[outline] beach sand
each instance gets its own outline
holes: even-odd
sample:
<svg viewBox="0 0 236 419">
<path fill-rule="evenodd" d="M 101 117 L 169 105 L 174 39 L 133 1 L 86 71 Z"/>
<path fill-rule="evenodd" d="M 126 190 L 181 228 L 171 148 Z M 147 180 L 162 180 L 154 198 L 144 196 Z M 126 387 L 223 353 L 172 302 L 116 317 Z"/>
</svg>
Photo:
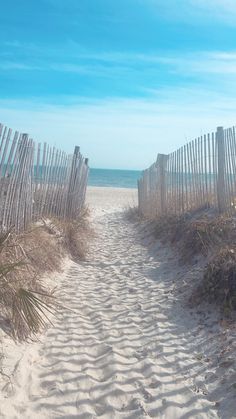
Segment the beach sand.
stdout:
<svg viewBox="0 0 236 419">
<path fill-rule="evenodd" d="M 96 235 L 91 244 L 91 249 L 86 261 L 78 264 L 68 260 L 64 273 L 56 276 L 55 280 L 60 286 L 60 295 L 65 308 L 61 310 L 54 323 L 36 342 L 17 345 L 4 338 L 8 346 L 1 345 L 6 355 L 3 371 L 12 379 L 2 378 L 5 384 L 0 397 L 0 418 L 106 418 L 196 418 L 234 418 L 233 398 L 228 397 L 227 403 L 221 402 L 225 395 L 215 390 L 222 377 L 214 376 L 215 372 L 207 359 L 210 346 L 207 332 L 200 324 L 196 312 L 193 316 L 176 296 L 177 279 L 186 273 L 186 269 L 180 267 L 171 251 L 153 240 L 145 231 L 141 231 L 124 219 L 122 210 L 138 201 L 136 190 L 89 187 L 87 195 L 87 202 L 91 209 L 91 216 Z M 211 375 L 215 392 L 211 398 L 205 383 Z"/>
<path fill-rule="evenodd" d="M 137 189 L 120 188 L 102 187 L 88 187 L 87 192 L 87 203 L 93 212 L 93 216 L 96 220 L 96 215 L 101 215 L 101 213 L 114 212 L 121 211 L 130 207 L 136 206 L 138 202 L 138 194 Z"/>
</svg>

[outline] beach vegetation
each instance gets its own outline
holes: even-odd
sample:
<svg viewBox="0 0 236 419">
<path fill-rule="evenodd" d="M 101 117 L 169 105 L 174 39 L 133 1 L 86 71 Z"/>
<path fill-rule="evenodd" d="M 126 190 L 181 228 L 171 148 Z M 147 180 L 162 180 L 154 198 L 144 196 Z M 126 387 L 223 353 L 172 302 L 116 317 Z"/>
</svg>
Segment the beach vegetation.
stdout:
<svg viewBox="0 0 236 419">
<path fill-rule="evenodd" d="M 127 220 L 132 222 L 136 222 L 141 220 L 141 218 L 138 206 L 134 205 L 130 205 L 126 207 L 125 207 L 124 211 L 124 215 Z"/>
<path fill-rule="evenodd" d="M 71 256 L 75 260 L 84 259 L 88 248 L 88 238 L 90 234 L 90 230 L 88 220 L 88 210 L 83 210 L 80 217 L 75 221 L 62 221 L 58 219 L 50 220 L 42 220 L 33 225 L 24 233 L 18 234 L 12 228 L 0 235 L 0 325 L 6 332 L 17 340 L 24 340 L 28 337 L 36 334 L 51 321 L 61 304 L 57 294 L 57 287 L 51 287 L 47 285 L 44 276 L 54 272 L 60 272 L 65 255 Z"/>
<path fill-rule="evenodd" d="M 211 209 L 203 208 L 179 215 L 170 214 L 157 217 L 151 220 L 142 222 L 148 223 L 154 237 L 159 240 L 164 244 L 169 245 L 176 249 L 179 257 L 179 262 L 188 266 L 201 266 L 199 282 L 195 286 L 193 285 L 190 299 L 191 303 L 198 304 L 204 301 L 216 304 L 222 311 L 224 315 L 231 315 L 233 310 L 236 310 L 236 221 L 235 217 L 225 214 L 218 214 Z"/>
</svg>

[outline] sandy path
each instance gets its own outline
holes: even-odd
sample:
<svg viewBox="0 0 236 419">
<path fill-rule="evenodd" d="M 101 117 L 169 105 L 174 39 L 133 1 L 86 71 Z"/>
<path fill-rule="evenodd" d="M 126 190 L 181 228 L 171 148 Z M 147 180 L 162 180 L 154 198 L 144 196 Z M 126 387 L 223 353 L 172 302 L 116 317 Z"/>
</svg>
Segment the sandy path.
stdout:
<svg viewBox="0 0 236 419">
<path fill-rule="evenodd" d="M 178 269 L 160 248 L 158 261 L 149 254 L 147 249 L 139 243 L 135 229 L 123 219 L 122 213 L 113 209 L 104 212 L 101 207 L 94 215 L 97 236 L 87 261 L 81 264 L 72 263 L 68 269 L 64 278 L 62 291 L 63 303 L 71 309 L 61 312 L 55 324 L 48 331 L 38 354 L 33 356 L 31 363 L 27 370 L 18 374 L 15 393 L 5 406 L 2 417 L 14 418 L 142 418 L 146 417 L 177 418 L 218 418 L 214 405 L 206 399 L 205 395 L 194 391 L 190 384 L 197 360 L 193 357 L 194 339 L 190 329 L 186 329 L 181 319 L 183 315 L 180 309 L 174 310 L 170 292 L 173 285 L 174 269 Z"/>
</svg>

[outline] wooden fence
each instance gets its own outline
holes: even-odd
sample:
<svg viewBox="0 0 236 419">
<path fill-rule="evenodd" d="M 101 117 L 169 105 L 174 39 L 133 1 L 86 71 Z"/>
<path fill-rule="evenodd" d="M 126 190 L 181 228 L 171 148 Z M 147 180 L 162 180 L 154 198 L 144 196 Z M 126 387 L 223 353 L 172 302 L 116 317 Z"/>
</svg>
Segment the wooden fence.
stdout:
<svg viewBox="0 0 236 419">
<path fill-rule="evenodd" d="M 235 128 L 223 129 L 223 127 L 218 127 L 216 132 L 202 136 L 187 144 L 169 155 L 159 154 L 155 163 L 149 168 L 144 170 L 142 178 L 138 182 L 139 210 L 145 217 L 154 218 L 157 216 L 168 214 L 182 214 L 200 207 L 212 207 L 216 209 L 221 213 L 226 212 L 233 213 L 236 208 L 236 135 Z"/>
<path fill-rule="evenodd" d="M 13 133 L 12 130 L 0 124 L 0 231 L 3 231 L 13 226 L 17 232 L 25 230 L 30 223 L 44 217 L 55 216 L 66 219 L 75 219 L 79 214 L 84 204 L 88 174 L 88 159 L 84 159 L 80 153 L 79 147 L 75 147 L 74 155 L 68 155 L 64 152 L 57 149 L 46 144 L 36 144 L 27 134 Z"/>
</svg>

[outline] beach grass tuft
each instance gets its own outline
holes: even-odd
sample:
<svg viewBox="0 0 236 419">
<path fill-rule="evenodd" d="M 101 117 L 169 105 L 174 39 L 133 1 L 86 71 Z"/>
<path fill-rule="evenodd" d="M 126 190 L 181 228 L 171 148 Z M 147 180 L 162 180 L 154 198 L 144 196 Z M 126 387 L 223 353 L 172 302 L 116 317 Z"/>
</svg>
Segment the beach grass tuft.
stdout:
<svg viewBox="0 0 236 419">
<path fill-rule="evenodd" d="M 140 220 L 141 218 L 138 206 L 132 205 L 125 207 L 124 211 L 124 215 L 127 220 L 133 222 L 141 221 Z"/>
</svg>

